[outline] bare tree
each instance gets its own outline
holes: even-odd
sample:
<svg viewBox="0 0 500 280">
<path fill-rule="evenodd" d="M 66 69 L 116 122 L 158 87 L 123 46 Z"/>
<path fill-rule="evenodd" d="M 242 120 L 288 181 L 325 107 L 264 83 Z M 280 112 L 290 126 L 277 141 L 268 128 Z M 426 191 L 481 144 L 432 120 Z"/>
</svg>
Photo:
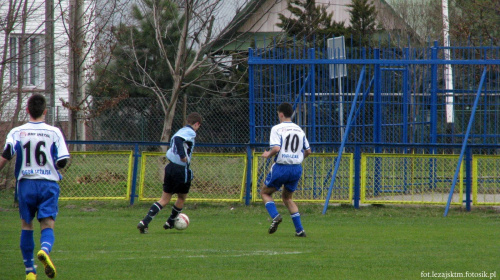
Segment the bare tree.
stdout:
<svg viewBox="0 0 500 280">
<path fill-rule="evenodd" d="M 85 122 L 89 117 L 88 113 L 91 101 L 86 93 L 86 88 L 89 81 L 95 78 L 93 70 L 96 65 L 104 65 L 108 64 L 111 57 L 110 54 L 116 43 L 112 38 L 112 27 L 115 22 L 123 17 L 132 0 L 70 0 L 67 9 L 64 9 L 62 4 L 57 6 L 60 7 L 59 14 L 63 19 L 65 34 L 68 38 L 69 58 L 68 72 L 69 74 L 67 86 L 68 90 L 68 100 L 61 99 L 63 106 L 69 110 L 69 118 L 68 122 L 69 138 L 77 140 L 85 140 Z"/>
<path fill-rule="evenodd" d="M 266 1 L 259 1 L 250 7 L 245 5 L 245 17 L 237 18 L 226 28 L 217 25 L 216 19 L 219 15 L 223 1 L 203 0 L 142 0 L 135 6 L 134 11 L 137 21 L 135 29 L 127 29 L 130 34 L 127 51 L 121 52 L 128 55 L 134 66 L 123 78 L 127 79 L 136 86 L 151 92 L 157 99 L 165 115 L 162 133 L 160 141 L 164 142 L 168 141 L 172 132 L 172 125 L 176 110 L 177 101 L 182 94 L 194 89 L 205 94 L 211 94 L 224 95 L 226 91 L 230 91 L 240 82 L 225 78 L 224 74 L 229 64 L 233 66 L 246 60 L 235 52 L 224 52 L 225 47 L 236 42 L 244 36 L 246 32 L 239 32 L 237 27 L 246 22 L 247 18 L 257 12 L 265 14 L 268 10 L 262 10 L 261 5 Z M 146 24 L 153 29 L 152 48 L 158 49 L 161 62 L 166 65 L 166 72 L 162 74 L 171 77 L 171 83 L 159 83 L 155 74 L 150 71 L 150 64 L 157 61 L 149 61 L 148 48 L 133 35 L 145 28 L 139 24 Z M 217 87 L 218 81 L 224 82 L 224 87 Z M 165 16 L 175 16 L 169 20 L 165 20 Z"/>
<path fill-rule="evenodd" d="M 0 2 L 0 37 L 3 44 L 0 48 L 0 146 L 3 146 L 7 134 L 13 126 L 16 126 L 26 118 L 22 113 L 23 105 L 23 101 L 27 95 L 34 91 L 40 90 L 35 86 L 29 84 L 34 76 L 34 69 L 36 62 L 36 57 L 42 47 L 37 43 L 38 38 L 37 35 L 41 29 L 42 24 L 32 22 L 29 20 L 41 12 L 41 3 L 35 3 L 31 1 L 23 0 L 6 0 Z M 0 180 L 0 188 L 4 187 L 8 188 L 14 186 L 15 178 L 12 177 L 13 164 L 9 164 L 9 168 L 3 170 L 2 180 Z"/>
<path fill-rule="evenodd" d="M 0 81 L 0 112 L 4 113 L 6 111 L 3 110 L 6 104 L 10 100 L 10 96 L 6 94 L 9 90 L 10 86 L 10 83 L 5 84 L 5 75 L 7 66 L 14 58 L 8 56 L 9 52 L 9 43 L 10 35 L 13 31 L 14 27 L 17 23 L 17 20 L 22 7 L 22 1 L 19 2 L 10 0 L 8 1 L 4 1 L 0 3 L 0 11 L 2 11 L 3 15 L 0 19 L 1 20 L 0 24 L 3 38 L 3 46 L 1 50 L 0 77 L 2 78 Z"/>
<path fill-rule="evenodd" d="M 2 119 L 10 119 L 10 126 L 6 130 L 19 122 L 21 108 L 24 97 L 29 93 L 37 90 L 37 86 L 27 85 L 30 81 L 30 76 L 34 76 L 33 72 L 35 65 L 34 57 L 40 52 L 41 48 L 37 41 L 35 45 L 36 35 L 41 32 L 42 24 L 32 22 L 29 20 L 41 12 L 41 4 L 23 0 L 0 1 L 1 25 L 1 34 L 3 41 L 0 57 L 0 77 L 2 78 L 0 82 L 0 110 L 2 113 Z M 8 106 L 10 110 L 6 110 Z"/>
</svg>

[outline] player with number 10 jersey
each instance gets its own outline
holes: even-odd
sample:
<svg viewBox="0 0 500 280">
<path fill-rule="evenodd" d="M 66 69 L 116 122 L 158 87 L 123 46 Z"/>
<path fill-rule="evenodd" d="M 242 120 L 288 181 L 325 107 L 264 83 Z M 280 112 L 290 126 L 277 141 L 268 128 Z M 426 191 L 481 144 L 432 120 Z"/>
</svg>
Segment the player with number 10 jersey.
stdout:
<svg viewBox="0 0 500 280">
<path fill-rule="evenodd" d="M 291 121 L 294 110 L 292 104 L 284 102 L 278 106 L 278 116 L 280 123 L 272 127 L 270 137 L 270 150 L 265 151 L 261 156 L 265 158 L 270 158 L 274 156 L 274 162 L 264 182 L 265 186 L 262 187 L 260 193 L 263 201 L 270 216 L 273 220 L 268 232 L 271 234 L 277 231 L 278 225 L 282 222 L 282 218 L 277 209 L 272 195 L 283 186 L 282 197 L 283 202 L 288 209 L 295 227 L 297 237 L 306 237 L 304 229 L 302 225 L 299 211 L 297 206 L 293 200 L 293 194 L 296 190 L 302 174 L 302 168 L 301 164 L 304 159 L 311 154 L 311 148 L 304 132 L 299 126 Z"/>
<path fill-rule="evenodd" d="M 279 164 L 301 164 L 304 158 L 304 150 L 309 150 L 309 143 L 307 139 L 303 130 L 296 124 L 292 122 L 283 122 L 272 127 L 270 138 L 270 147 L 279 146 L 280 148 L 279 152 L 275 158 L 275 162 Z"/>
</svg>

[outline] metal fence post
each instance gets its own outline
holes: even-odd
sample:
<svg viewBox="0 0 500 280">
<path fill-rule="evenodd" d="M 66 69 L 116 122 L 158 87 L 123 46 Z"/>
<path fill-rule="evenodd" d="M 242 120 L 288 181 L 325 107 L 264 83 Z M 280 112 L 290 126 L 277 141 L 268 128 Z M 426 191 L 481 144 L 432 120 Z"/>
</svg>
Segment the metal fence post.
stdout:
<svg viewBox="0 0 500 280">
<path fill-rule="evenodd" d="M 354 207 L 355 209 L 359 209 L 360 197 L 360 190 L 361 186 L 360 185 L 361 173 L 360 175 L 361 169 L 361 149 L 359 145 L 355 145 L 354 160 L 354 199 L 353 197 L 354 203 Z"/>
<path fill-rule="evenodd" d="M 374 75 L 375 79 L 374 90 L 374 102 L 373 106 L 374 114 L 373 142 L 376 143 L 382 143 L 382 107 L 381 86 L 382 80 L 381 71 L 381 67 L 379 63 L 374 66 Z M 374 59 L 380 60 L 380 49 L 374 49 Z M 376 154 L 380 152 L 380 148 L 378 145 L 375 149 Z"/>
<path fill-rule="evenodd" d="M 250 203 L 252 196 L 252 180 L 253 154 L 252 149 L 250 145 L 247 145 L 246 149 L 247 151 L 247 168 L 246 185 L 245 205 L 250 205 Z"/>
<path fill-rule="evenodd" d="M 132 180 L 130 198 L 130 205 L 133 205 L 134 203 L 134 198 L 138 196 L 136 193 L 136 185 L 139 160 L 139 159 L 141 156 L 139 152 L 139 146 L 136 142 L 134 145 L 134 151 L 133 155 L 134 159 L 133 168 Z"/>
<path fill-rule="evenodd" d="M 254 89 L 255 91 L 254 82 L 254 65 L 253 65 L 249 63 L 248 75 L 249 79 L 249 124 L 250 144 L 254 143 L 255 141 L 255 131 L 256 127 L 255 118 L 255 102 Z M 249 48 L 249 62 L 253 60 L 254 57 L 252 48 Z"/>
<path fill-rule="evenodd" d="M 437 64 L 431 64 L 431 98 L 430 127 L 431 131 L 430 132 L 431 144 L 437 144 L 437 100 L 438 102 L 437 94 L 438 88 L 437 90 L 438 84 L 438 68 Z M 434 46 L 431 51 L 431 60 L 438 60 L 438 41 L 434 41 Z M 433 148 L 431 153 L 435 153 L 435 148 Z"/>
<path fill-rule="evenodd" d="M 309 135 L 309 138 L 312 143 L 316 143 L 316 113 L 315 98 L 316 92 L 315 83 L 315 64 L 311 64 L 309 65 L 310 69 L 309 73 L 311 82 L 309 83 L 310 95 L 310 114 L 309 121 L 311 122 L 310 125 L 312 131 Z M 308 53 L 308 57 L 311 61 L 315 59 L 315 50 L 314 48 L 310 48 Z"/>
<path fill-rule="evenodd" d="M 373 137 L 373 142 L 377 144 L 382 142 L 382 110 L 381 85 L 382 81 L 381 68 L 380 64 L 376 64 L 374 67 L 374 102 L 373 106 L 374 114 Z M 374 195 L 377 196 L 381 190 L 380 177 L 380 161 L 378 158 L 375 160 L 374 173 Z M 380 60 L 380 49 L 374 49 L 374 59 Z M 375 146 L 375 153 L 380 153 L 381 149 L 379 145 Z"/>
<path fill-rule="evenodd" d="M 466 192 L 465 197 L 466 209 L 467 211 L 471 211 L 471 200 L 472 180 L 472 150 L 469 146 L 466 151 L 465 160 L 466 176 L 465 180 L 466 186 Z"/>
</svg>

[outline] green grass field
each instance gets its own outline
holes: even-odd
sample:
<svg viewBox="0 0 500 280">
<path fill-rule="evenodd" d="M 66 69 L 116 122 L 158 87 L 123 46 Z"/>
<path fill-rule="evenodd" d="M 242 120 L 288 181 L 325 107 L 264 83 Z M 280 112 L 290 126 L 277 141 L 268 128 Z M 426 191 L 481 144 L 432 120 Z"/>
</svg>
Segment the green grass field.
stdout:
<svg viewBox="0 0 500 280">
<path fill-rule="evenodd" d="M 219 204 L 202 204 L 188 203 L 184 211 L 191 219 L 190 227 L 186 231 L 164 230 L 162 225 L 170 211 L 168 206 L 150 225 L 149 234 L 139 235 L 136 225 L 149 209 L 150 203 L 138 203 L 131 208 L 126 201 L 62 201 L 56 225 L 56 241 L 51 255 L 58 271 L 58 279 L 89 279 L 93 280 L 130 279 L 158 280 L 169 279 L 415 279 L 421 279 L 422 273 L 452 272 L 457 273 L 478 272 L 496 273 L 496 279 L 500 279 L 500 213 L 498 209 L 475 207 L 471 213 L 455 207 L 451 210 L 448 217 L 443 217 L 443 207 L 427 207 L 367 206 L 357 210 L 347 206 L 330 207 L 326 215 L 321 215 L 322 205 L 299 205 L 308 238 L 295 238 L 292 221 L 287 214 L 276 234 L 270 235 L 266 232 L 270 222 L 263 205 Z M 0 229 L 0 280 L 24 279 L 24 269 L 19 248 L 20 223 L 17 210 L 11 206 L 11 196 L 2 191 L 0 195 L 0 218 L 2 222 Z M 39 224 L 35 228 L 35 253 L 39 248 Z M 48 279 L 39 266 L 37 279 Z M 278 209 L 285 214 L 283 206 Z M 453 279 L 475 279 L 458 277 Z"/>
</svg>

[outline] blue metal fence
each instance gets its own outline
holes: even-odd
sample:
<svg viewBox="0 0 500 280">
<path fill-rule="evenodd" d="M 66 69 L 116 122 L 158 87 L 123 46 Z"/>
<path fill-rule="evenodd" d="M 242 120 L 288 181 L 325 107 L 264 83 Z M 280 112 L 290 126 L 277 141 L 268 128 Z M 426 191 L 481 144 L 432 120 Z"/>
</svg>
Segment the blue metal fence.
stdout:
<svg viewBox="0 0 500 280">
<path fill-rule="evenodd" d="M 363 48 L 343 50 L 330 50 L 324 47 L 306 49 L 295 46 L 284 48 L 274 45 L 267 48 L 249 49 L 250 82 L 250 144 L 267 144 L 270 128 L 277 122 L 276 108 L 280 102 L 291 102 L 295 108 L 294 121 L 305 129 L 311 144 L 330 143 L 322 148 L 331 151 L 338 147 L 338 164 L 345 148 L 350 146 L 359 154 L 359 143 L 376 153 L 385 152 L 407 153 L 411 150 L 420 149 L 425 153 L 457 153 L 456 144 L 461 143 L 460 157 L 452 184 L 445 213 L 446 217 L 462 159 L 467 152 L 466 166 L 470 166 L 470 150 L 467 145 L 488 145 L 480 152 L 488 154 L 497 154 L 500 141 L 500 46 L 475 47 L 467 46 L 441 47 L 435 41 L 433 45 L 418 48 L 412 47 Z M 333 168 L 332 180 L 322 213 L 327 209 L 338 166 Z M 437 167 L 431 158 L 429 180 L 435 181 Z M 465 203 L 470 211 L 470 184 L 468 183 Z M 379 164 L 375 162 L 374 181 L 378 182 Z M 358 188 L 355 192 L 354 205 L 360 194 Z M 334 70 L 344 69 L 343 73 Z M 337 55 L 346 53 L 346 57 Z M 422 148 L 414 144 L 427 146 Z M 474 119 L 478 120 L 473 127 Z"/>
<path fill-rule="evenodd" d="M 278 104 L 285 101 L 293 104 L 296 109 L 294 120 L 306 130 L 309 140 L 314 143 L 339 143 L 346 128 L 346 122 L 362 67 L 366 67 L 366 76 L 361 82 L 363 88 L 348 143 L 418 143 L 422 144 L 459 143 L 463 142 L 482 70 L 486 66 L 486 78 L 476 114 L 477 121 L 470 134 L 471 144 L 500 144 L 500 46 L 473 47 L 465 46 L 441 47 L 436 43 L 425 47 L 351 48 L 347 50 L 347 59 L 329 58 L 327 47 L 305 49 L 295 46 L 284 48 L 276 46 L 249 50 L 250 79 L 250 142 L 254 144 L 267 143 L 269 130 L 277 122 L 276 109 Z M 347 76 L 340 78 L 331 78 L 332 65 L 346 64 Z M 451 65 L 453 87 L 446 88 L 445 65 Z M 451 50 L 451 60 L 444 60 L 444 50 Z M 368 85 L 373 78 L 374 85 Z"/>
</svg>

